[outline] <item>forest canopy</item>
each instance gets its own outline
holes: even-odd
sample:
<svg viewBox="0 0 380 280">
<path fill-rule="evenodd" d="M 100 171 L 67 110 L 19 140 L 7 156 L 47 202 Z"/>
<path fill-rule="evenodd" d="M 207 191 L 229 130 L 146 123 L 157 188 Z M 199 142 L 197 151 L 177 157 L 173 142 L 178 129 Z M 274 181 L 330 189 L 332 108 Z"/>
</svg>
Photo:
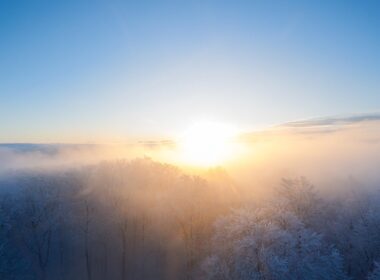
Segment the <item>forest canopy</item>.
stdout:
<svg viewBox="0 0 380 280">
<path fill-rule="evenodd" d="M 146 159 L 109 161 L 65 170 L 15 171 L 1 178 L 1 219 L 0 274 L 3 279 L 167 279 L 240 279 L 378 279 L 380 254 L 380 219 L 377 214 L 380 206 L 379 190 L 348 190 L 334 196 L 324 196 L 306 178 L 300 177 L 284 179 L 279 182 L 268 199 L 251 198 L 244 197 L 239 187 L 222 168 L 211 169 L 201 174 L 191 175 L 174 166 Z"/>
</svg>

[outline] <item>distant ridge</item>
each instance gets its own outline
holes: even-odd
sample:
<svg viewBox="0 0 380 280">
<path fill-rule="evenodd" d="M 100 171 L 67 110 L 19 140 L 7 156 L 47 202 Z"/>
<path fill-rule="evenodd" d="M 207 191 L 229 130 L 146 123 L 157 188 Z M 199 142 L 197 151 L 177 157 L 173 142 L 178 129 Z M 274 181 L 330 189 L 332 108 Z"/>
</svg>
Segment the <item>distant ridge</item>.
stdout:
<svg viewBox="0 0 380 280">
<path fill-rule="evenodd" d="M 46 144 L 24 143 L 0 143 L 0 149 L 7 149 L 17 153 L 22 153 L 39 152 L 45 154 L 52 155 L 57 154 L 62 147 L 77 148 L 90 147 L 97 146 L 94 144 Z"/>
</svg>

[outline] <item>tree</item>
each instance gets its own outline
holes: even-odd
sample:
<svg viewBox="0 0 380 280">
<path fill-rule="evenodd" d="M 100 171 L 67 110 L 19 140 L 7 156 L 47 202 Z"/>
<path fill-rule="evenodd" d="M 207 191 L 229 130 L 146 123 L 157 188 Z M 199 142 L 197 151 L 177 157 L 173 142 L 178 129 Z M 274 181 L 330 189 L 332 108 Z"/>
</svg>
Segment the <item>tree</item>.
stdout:
<svg viewBox="0 0 380 280">
<path fill-rule="evenodd" d="M 222 219 L 217 224 L 213 247 L 213 253 L 206 260 L 204 264 L 205 278 L 209 280 L 226 279 L 234 280 L 275 279 L 279 280 L 286 279 L 346 279 L 342 266 L 342 260 L 338 251 L 323 242 L 322 236 L 305 228 L 304 224 L 292 213 L 288 211 L 279 211 L 268 209 L 241 209 Z"/>
<path fill-rule="evenodd" d="M 304 177 L 299 178 L 289 179 L 282 179 L 281 187 L 277 189 L 276 203 L 282 205 L 280 206 L 284 208 L 291 212 L 296 216 L 307 226 L 317 226 L 318 222 L 317 220 L 321 217 L 321 209 L 323 209 L 323 201 L 318 196 L 313 185 Z"/>
<path fill-rule="evenodd" d="M 12 202 L 8 196 L 1 195 L 0 200 L 0 279 L 10 279 L 8 280 L 18 279 L 18 277 L 25 275 L 28 267 L 24 257 L 22 256 L 13 242 L 12 237 L 12 232 L 15 225 L 12 222 Z"/>
</svg>

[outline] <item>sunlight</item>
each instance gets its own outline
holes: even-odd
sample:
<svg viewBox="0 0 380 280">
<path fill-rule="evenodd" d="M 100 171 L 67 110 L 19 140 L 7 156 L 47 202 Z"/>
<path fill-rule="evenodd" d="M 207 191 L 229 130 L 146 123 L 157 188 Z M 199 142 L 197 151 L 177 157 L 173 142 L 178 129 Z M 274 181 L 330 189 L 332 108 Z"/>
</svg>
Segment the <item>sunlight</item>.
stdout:
<svg viewBox="0 0 380 280">
<path fill-rule="evenodd" d="M 233 140 L 237 133 L 237 130 L 230 126 L 223 124 L 211 122 L 203 122 L 195 124 L 185 131 L 179 141 L 181 161 L 187 164 L 202 166 L 211 166 L 220 164 L 224 162 L 232 156 L 234 152 Z"/>
</svg>

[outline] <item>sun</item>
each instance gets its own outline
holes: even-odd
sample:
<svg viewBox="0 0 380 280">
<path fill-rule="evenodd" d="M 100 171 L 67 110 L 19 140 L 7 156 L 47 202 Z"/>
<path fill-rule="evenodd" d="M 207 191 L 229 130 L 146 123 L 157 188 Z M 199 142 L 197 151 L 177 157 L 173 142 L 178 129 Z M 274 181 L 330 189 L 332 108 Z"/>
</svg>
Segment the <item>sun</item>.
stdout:
<svg viewBox="0 0 380 280">
<path fill-rule="evenodd" d="M 224 124 L 212 122 L 200 122 L 202 123 L 197 123 L 188 128 L 182 135 L 179 140 L 180 153 L 181 161 L 187 164 L 205 167 L 219 165 L 221 164 L 231 157 L 234 151 L 233 147 L 234 145 L 234 138 L 238 131 L 231 126 Z"/>
</svg>

